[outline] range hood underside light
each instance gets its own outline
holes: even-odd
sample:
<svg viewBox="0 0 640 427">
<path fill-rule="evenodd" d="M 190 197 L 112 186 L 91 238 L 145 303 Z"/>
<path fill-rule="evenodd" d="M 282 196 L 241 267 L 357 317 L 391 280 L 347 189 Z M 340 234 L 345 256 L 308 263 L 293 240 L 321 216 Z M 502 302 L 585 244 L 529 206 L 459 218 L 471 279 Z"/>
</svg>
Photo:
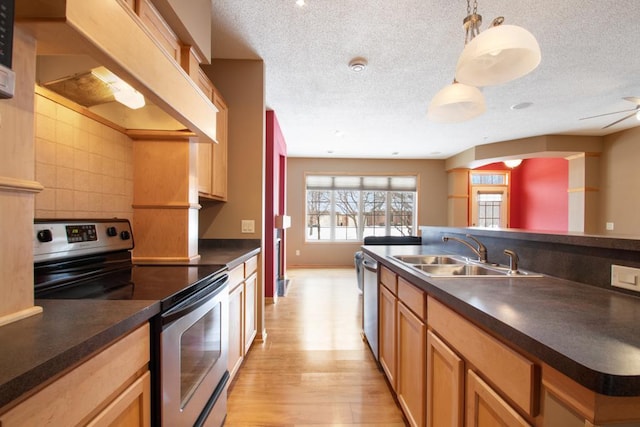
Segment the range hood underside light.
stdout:
<svg viewBox="0 0 640 427">
<path fill-rule="evenodd" d="M 106 68 L 101 66 L 91 70 L 91 74 L 95 76 L 106 84 L 112 92 L 116 101 L 132 109 L 144 108 L 145 102 L 144 96 L 127 83 L 111 72 Z"/>
<path fill-rule="evenodd" d="M 185 126 L 150 101 L 144 99 L 143 95 L 127 84 L 130 90 L 116 90 L 119 86 L 115 79 L 125 83 L 107 69 L 84 58 L 80 65 L 72 65 L 70 69 L 60 71 L 60 63 L 71 64 L 78 61 L 78 57 L 62 56 L 57 58 L 51 57 L 39 58 L 39 85 L 52 92 L 125 129 L 140 129 L 174 131 L 186 131 Z M 138 104 L 131 104 L 125 108 L 126 96 L 132 97 Z M 87 70 L 74 73 L 72 68 Z M 113 76 L 114 83 L 110 83 L 108 74 Z"/>
</svg>

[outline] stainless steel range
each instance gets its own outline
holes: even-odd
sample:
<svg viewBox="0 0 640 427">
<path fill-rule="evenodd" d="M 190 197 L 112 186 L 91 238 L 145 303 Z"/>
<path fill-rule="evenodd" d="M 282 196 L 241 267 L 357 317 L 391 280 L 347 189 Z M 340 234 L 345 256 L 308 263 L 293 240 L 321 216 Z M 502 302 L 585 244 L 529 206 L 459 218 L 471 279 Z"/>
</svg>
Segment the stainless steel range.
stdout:
<svg viewBox="0 0 640 427">
<path fill-rule="evenodd" d="M 160 301 L 161 313 L 151 321 L 152 347 L 151 363 L 153 396 L 152 401 L 152 424 L 159 426 L 221 426 L 226 416 L 228 329 L 228 275 L 226 265 L 177 266 L 173 265 L 132 265 L 130 251 L 135 245 L 129 220 L 35 220 L 34 225 L 34 275 L 36 299 L 124 299 Z"/>
</svg>

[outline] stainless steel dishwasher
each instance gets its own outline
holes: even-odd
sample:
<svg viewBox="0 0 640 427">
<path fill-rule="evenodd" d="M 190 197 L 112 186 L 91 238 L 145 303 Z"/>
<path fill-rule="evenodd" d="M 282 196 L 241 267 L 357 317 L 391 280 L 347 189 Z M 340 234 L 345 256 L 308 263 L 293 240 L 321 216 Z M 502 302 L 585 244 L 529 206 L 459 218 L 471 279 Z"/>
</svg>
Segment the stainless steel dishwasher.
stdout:
<svg viewBox="0 0 640 427">
<path fill-rule="evenodd" d="M 378 266 L 377 261 L 365 253 L 362 262 L 364 278 L 363 283 L 363 329 L 365 337 L 376 360 L 378 360 Z"/>
</svg>

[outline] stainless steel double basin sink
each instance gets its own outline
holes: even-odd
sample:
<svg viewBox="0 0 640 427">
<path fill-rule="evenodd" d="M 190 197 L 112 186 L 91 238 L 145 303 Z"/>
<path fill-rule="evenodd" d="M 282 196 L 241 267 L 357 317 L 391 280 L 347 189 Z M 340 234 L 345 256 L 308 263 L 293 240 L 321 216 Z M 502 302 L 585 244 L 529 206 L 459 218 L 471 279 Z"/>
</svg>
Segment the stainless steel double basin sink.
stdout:
<svg viewBox="0 0 640 427">
<path fill-rule="evenodd" d="M 416 270 L 428 276 L 437 277 L 502 277 L 506 278 L 513 277 L 540 277 L 541 275 L 523 271 L 511 272 L 508 267 L 491 264 L 486 264 L 470 260 L 462 256 L 448 255 L 395 255 L 393 258 Z"/>
</svg>

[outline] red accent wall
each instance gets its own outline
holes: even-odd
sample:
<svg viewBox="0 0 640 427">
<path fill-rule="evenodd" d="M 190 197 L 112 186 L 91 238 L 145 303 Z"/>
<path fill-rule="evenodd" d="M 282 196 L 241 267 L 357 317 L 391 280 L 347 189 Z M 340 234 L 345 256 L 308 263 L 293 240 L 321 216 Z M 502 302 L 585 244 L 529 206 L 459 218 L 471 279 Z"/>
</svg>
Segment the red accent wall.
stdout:
<svg viewBox="0 0 640 427">
<path fill-rule="evenodd" d="M 567 232 L 568 228 L 568 161 L 561 158 L 536 158 L 523 160 L 521 165 L 511 170 L 510 203 L 510 227 L 530 230 Z M 477 168 L 481 170 L 503 170 L 508 168 L 500 162 Z"/>
<path fill-rule="evenodd" d="M 287 149 L 285 140 L 274 111 L 266 111 L 266 146 L 265 209 L 265 251 L 264 255 L 265 263 L 265 297 L 272 297 L 277 294 L 276 242 L 277 234 L 275 227 L 275 216 L 285 214 L 286 198 L 286 165 Z M 286 266 L 285 253 L 285 229 L 282 233 L 280 251 L 283 258 L 283 265 Z"/>
<path fill-rule="evenodd" d="M 518 171 L 516 177 L 519 184 L 520 223 L 512 226 L 531 230 L 568 231 L 568 160 L 561 158 L 537 158 L 525 160 Z"/>
</svg>

